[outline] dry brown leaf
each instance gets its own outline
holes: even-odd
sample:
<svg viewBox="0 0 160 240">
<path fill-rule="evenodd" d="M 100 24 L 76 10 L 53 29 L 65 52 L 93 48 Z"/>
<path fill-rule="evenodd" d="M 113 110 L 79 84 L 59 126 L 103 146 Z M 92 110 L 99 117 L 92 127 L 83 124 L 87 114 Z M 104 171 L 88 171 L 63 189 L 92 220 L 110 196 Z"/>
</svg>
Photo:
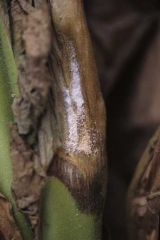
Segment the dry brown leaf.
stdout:
<svg viewBox="0 0 160 240">
<path fill-rule="evenodd" d="M 21 234 L 20 233 L 13 218 L 11 209 L 11 205 L 7 200 L 1 193 L 0 196 L 0 239 L 3 240 L 22 240 Z"/>
<path fill-rule="evenodd" d="M 52 158 L 55 147 L 53 141 L 53 129 L 52 123 L 54 122 L 49 101 L 51 86 L 51 79 L 47 65 L 51 47 L 51 20 L 49 14 L 49 9 L 46 4 L 42 9 L 29 12 L 24 9 L 22 29 L 18 35 L 24 43 L 24 51 L 20 46 L 19 58 L 18 56 L 19 92 L 20 92 L 19 97 L 14 98 L 13 108 L 12 106 L 15 123 L 11 125 L 11 156 L 13 163 L 13 183 L 12 188 L 19 209 L 28 216 L 35 232 L 36 239 L 41 239 L 36 236 L 38 229 L 39 205 L 42 186 L 44 185 L 46 175 L 45 173 Z M 14 19 L 16 13 L 15 9 L 19 9 L 20 5 L 14 6 Z"/>
</svg>

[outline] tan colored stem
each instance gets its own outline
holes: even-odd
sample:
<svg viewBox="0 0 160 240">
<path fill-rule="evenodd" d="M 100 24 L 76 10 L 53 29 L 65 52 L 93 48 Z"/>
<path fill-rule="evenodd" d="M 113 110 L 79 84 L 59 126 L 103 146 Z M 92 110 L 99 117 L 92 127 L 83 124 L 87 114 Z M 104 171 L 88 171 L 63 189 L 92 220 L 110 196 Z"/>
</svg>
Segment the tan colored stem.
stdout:
<svg viewBox="0 0 160 240">
<path fill-rule="evenodd" d="M 61 142 L 61 146 L 57 151 L 53 160 L 53 165 L 50 169 L 51 175 L 55 175 L 65 183 L 84 210 L 88 211 L 92 210 L 102 212 L 105 193 L 106 179 L 106 158 L 105 145 L 106 119 L 105 108 L 99 86 L 94 56 L 83 10 L 82 1 L 78 0 L 65 0 L 61 1 L 51 0 L 51 7 L 54 30 L 53 49 L 51 59 L 51 69 L 53 77 L 53 92 L 55 101 L 54 105 L 58 124 L 57 129 Z M 96 191 L 98 197 L 94 195 Z M 83 198 L 84 193 L 87 197 Z"/>
</svg>

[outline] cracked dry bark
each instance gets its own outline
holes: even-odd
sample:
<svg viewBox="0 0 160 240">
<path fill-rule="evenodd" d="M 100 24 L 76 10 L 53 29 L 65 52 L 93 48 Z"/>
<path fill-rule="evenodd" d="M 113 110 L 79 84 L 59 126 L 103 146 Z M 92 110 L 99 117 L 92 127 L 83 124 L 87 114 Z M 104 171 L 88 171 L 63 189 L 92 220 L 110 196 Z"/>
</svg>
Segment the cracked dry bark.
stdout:
<svg viewBox="0 0 160 240">
<path fill-rule="evenodd" d="M 128 193 L 127 206 L 127 213 L 128 235 L 130 240 L 134 239 L 141 240 L 159 240 L 159 225 L 160 227 L 159 219 L 160 193 L 159 174 L 160 168 L 159 170 L 160 146 L 160 127 L 150 141 L 147 148 L 144 153 L 138 165 Z"/>
<path fill-rule="evenodd" d="M 64 184 L 75 201 L 77 206 L 81 213 L 94 216 L 94 224 L 98 223 L 96 227 L 94 239 L 101 239 L 101 219 L 105 196 L 106 182 L 106 159 L 105 144 L 106 120 L 104 103 L 100 92 L 95 63 L 90 40 L 86 24 L 81 0 L 76 0 L 50 1 L 51 12 L 46 4 L 42 5 L 35 0 L 36 9 L 23 0 L 13 0 L 11 11 L 15 29 L 14 38 L 14 50 L 17 61 L 18 75 L 19 97 L 14 98 L 13 110 L 15 123 L 10 126 L 11 130 L 11 156 L 13 163 L 13 183 L 12 188 L 18 206 L 23 213 L 27 214 L 33 227 L 36 239 L 41 239 L 41 234 L 39 233 L 40 223 L 40 217 L 41 191 L 45 184 L 48 175 L 49 178 L 57 178 Z M 43 198 L 48 198 L 46 193 Z"/>
</svg>

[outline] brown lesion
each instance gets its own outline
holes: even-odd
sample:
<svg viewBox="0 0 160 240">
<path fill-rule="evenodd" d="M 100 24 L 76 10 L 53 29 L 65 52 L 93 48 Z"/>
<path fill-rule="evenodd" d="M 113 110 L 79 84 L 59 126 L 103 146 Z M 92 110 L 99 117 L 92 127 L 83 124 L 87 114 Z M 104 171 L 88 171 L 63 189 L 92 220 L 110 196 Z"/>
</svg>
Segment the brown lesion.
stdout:
<svg viewBox="0 0 160 240">
<path fill-rule="evenodd" d="M 105 167 L 103 168 L 98 167 L 97 171 L 92 178 L 93 179 L 88 180 L 89 177 L 86 175 L 79 169 L 74 165 L 59 157 L 60 156 L 55 156 L 53 161 L 48 170 L 48 176 L 52 177 L 56 177 L 61 180 L 68 189 L 76 201 L 79 209 L 83 212 L 93 214 L 102 214 L 103 207 L 105 195 L 106 177 L 106 171 Z M 84 160 L 81 156 L 81 160 L 83 161 Z M 88 171 L 89 173 L 89 168 Z"/>
</svg>

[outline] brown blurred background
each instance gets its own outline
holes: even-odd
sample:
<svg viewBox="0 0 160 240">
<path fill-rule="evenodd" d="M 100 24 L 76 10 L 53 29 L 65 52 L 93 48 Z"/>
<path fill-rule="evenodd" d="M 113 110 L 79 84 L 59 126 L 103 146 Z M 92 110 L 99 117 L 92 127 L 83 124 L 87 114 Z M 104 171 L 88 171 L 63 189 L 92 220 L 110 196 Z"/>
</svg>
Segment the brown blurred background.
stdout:
<svg viewBox="0 0 160 240">
<path fill-rule="evenodd" d="M 125 208 L 126 192 L 134 172 L 136 166 L 145 148 L 148 141 L 160 123 L 160 19 L 160 2 L 155 0 L 84 0 L 85 7 L 88 24 L 94 47 L 101 88 L 106 103 L 107 113 L 107 144 L 109 172 L 109 181 L 107 191 L 107 198 L 104 213 L 104 236 L 103 240 L 107 240 L 107 229 L 109 229 L 111 240 L 126 240 L 125 217 Z"/>
</svg>

